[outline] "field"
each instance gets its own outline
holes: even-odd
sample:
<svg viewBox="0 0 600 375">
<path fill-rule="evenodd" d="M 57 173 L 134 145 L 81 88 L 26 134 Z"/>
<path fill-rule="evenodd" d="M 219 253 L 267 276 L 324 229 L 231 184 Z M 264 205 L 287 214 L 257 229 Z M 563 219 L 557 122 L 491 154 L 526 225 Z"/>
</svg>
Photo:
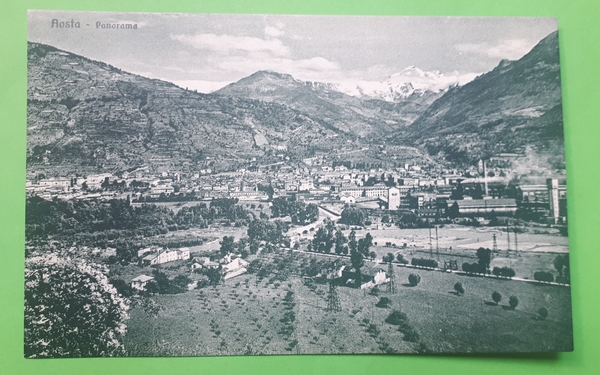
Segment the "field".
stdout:
<svg viewBox="0 0 600 375">
<path fill-rule="evenodd" d="M 421 350 L 433 352 L 506 352 L 571 350 L 572 336 L 569 287 L 531 284 L 525 282 L 471 277 L 436 271 L 415 270 L 404 267 L 394 267 L 398 294 L 388 294 L 382 285 L 379 297 L 368 291 L 341 286 L 337 288 L 341 309 L 338 313 L 327 311 L 328 285 L 315 282 L 293 271 L 304 268 L 312 259 L 326 259 L 317 255 L 295 253 L 283 255 L 266 254 L 262 256 L 263 265 L 272 263 L 277 271 L 263 278 L 255 274 L 247 274 L 228 280 L 222 284 L 184 293 L 154 296 L 161 308 L 157 317 L 152 318 L 139 308 L 132 309 L 125 344 L 130 356 L 162 355 L 166 356 L 319 353 L 348 353 L 415 352 Z M 394 326 L 383 322 L 393 309 L 402 310 L 421 338 L 413 342 L 403 341 L 403 334 Z M 409 273 L 421 275 L 421 283 L 414 288 L 407 285 Z M 391 308 L 374 307 L 381 296 L 392 300 Z M 467 291 L 462 296 L 456 295 L 452 286 L 460 280 Z M 506 305 L 510 294 L 519 297 L 519 305 L 513 310 Z M 498 306 L 491 302 L 491 295 L 496 290 L 504 296 Z M 539 320 L 537 312 L 542 306 L 549 310 L 548 319 Z M 376 267 L 372 262 L 365 267 Z"/>
<path fill-rule="evenodd" d="M 408 261 L 414 257 L 434 259 L 438 261 L 439 266 L 443 267 L 445 261 L 455 260 L 460 268 L 464 262 L 472 263 L 477 261 L 476 250 L 480 247 L 493 248 L 493 234 L 497 234 L 497 242 L 498 250 L 492 254 L 491 268 L 496 267 L 509 267 L 514 269 L 518 277 L 533 279 L 533 273 L 540 271 L 552 273 L 555 277 L 559 275 L 553 265 L 553 261 L 558 254 L 568 253 L 568 238 L 554 233 L 534 233 L 534 231 L 518 235 L 518 251 L 515 251 L 514 234 L 511 232 L 511 251 L 508 250 L 506 235 L 499 227 L 484 227 L 478 228 L 459 226 L 447 226 L 438 229 L 438 243 L 436 247 L 435 228 L 431 232 L 431 247 L 430 249 L 429 229 L 425 228 L 415 229 L 401 229 L 394 227 L 383 229 L 357 231 L 357 238 L 364 237 L 368 232 L 372 235 L 377 246 L 372 249 L 377 255 L 376 259 L 380 259 L 388 253 L 396 254 L 401 253 Z M 350 233 L 346 230 L 345 235 Z"/>
</svg>

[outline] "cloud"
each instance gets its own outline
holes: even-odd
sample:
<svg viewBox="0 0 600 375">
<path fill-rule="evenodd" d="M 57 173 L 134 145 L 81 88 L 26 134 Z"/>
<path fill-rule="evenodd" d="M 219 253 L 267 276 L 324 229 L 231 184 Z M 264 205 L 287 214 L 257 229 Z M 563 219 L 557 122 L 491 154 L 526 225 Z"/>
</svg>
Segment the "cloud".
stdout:
<svg viewBox="0 0 600 375">
<path fill-rule="evenodd" d="M 193 35 L 180 34 L 176 35 L 170 35 L 171 39 L 184 43 L 198 49 L 202 49 L 222 53 L 231 53 L 236 51 L 253 52 L 267 52 L 277 56 L 286 56 L 290 54 L 290 50 L 279 39 L 269 39 L 267 40 L 254 37 L 208 34 L 199 34 Z"/>
<path fill-rule="evenodd" d="M 516 60 L 520 58 L 530 51 L 534 47 L 532 43 L 524 39 L 512 39 L 503 41 L 499 44 L 495 45 L 491 45 L 488 43 L 473 43 L 457 44 L 453 47 L 460 52 L 473 53 L 483 55 L 492 58 L 499 58 L 503 59 Z"/>
<path fill-rule="evenodd" d="M 284 35 L 285 33 L 281 28 L 270 26 L 265 26 L 265 27 L 264 31 L 265 35 L 272 37 L 278 37 Z"/>
</svg>

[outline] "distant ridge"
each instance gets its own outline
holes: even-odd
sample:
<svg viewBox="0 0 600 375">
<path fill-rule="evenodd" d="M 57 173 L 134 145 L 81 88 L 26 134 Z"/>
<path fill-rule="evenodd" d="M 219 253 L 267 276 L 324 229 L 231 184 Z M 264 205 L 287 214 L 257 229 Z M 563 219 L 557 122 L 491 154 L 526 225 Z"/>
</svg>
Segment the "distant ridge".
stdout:
<svg viewBox="0 0 600 375">
<path fill-rule="evenodd" d="M 520 59 L 515 61 L 502 60 L 497 67 L 461 87 L 454 87 L 437 100 L 417 119 L 407 128 L 406 141 L 419 144 L 426 147 L 432 155 L 439 154 L 451 160 L 456 161 L 466 155 L 468 161 L 503 152 L 521 152 L 527 147 L 533 147 L 539 151 L 556 156 L 556 159 L 564 160 L 558 40 L 558 32 L 553 32 L 540 41 L 532 50 Z"/>
</svg>

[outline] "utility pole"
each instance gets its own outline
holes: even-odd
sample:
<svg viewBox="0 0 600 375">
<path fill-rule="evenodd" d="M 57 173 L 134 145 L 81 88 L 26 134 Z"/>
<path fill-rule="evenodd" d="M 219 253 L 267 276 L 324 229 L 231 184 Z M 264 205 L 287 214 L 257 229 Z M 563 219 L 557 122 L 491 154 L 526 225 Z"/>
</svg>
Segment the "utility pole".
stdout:
<svg viewBox="0 0 600 375">
<path fill-rule="evenodd" d="M 518 252 L 518 245 L 517 232 L 517 228 L 518 227 L 514 226 L 515 243 L 515 251 Z"/>
<path fill-rule="evenodd" d="M 510 252 L 510 233 L 509 226 L 509 222 L 507 219 L 507 251 Z"/>
<path fill-rule="evenodd" d="M 438 231 L 438 227 L 436 224 L 435 228 L 436 238 L 436 250 L 437 258 L 439 261 L 439 248 Z"/>
<path fill-rule="evenodd" d="M 432 241 L 431 226 L 429 226 L 429 243 L 430 251 L 430 255 L 431 259 L 433 257 L 432 252 Z"/>
</svg>

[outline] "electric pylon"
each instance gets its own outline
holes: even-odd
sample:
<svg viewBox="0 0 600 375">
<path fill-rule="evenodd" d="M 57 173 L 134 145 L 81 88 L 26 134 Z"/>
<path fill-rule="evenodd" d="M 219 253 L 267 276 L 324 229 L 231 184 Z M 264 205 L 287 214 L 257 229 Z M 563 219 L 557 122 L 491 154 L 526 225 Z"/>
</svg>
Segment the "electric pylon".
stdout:
<svg viewBox="0 0 600 375">
<path fill-rule="evenodd" d="M 394 270 L 392 262 L 390 262 L 392 261 L 388 262 L 388 272 L 389 282 L 387 286 L 387 292 L 391 294 L 396 294 L 397 292 L 397 287 L 396 289 Z"/>
<path fill-rule="evenodd" d="M 337 291 L 337 287 L 334 283 L 332 279 L 329 282 L 329 291 L 328 300 L 327 311 L 332 311 L 337 312 L 341 311 L 341 307 L 338 294 Z"/>
</svg>

